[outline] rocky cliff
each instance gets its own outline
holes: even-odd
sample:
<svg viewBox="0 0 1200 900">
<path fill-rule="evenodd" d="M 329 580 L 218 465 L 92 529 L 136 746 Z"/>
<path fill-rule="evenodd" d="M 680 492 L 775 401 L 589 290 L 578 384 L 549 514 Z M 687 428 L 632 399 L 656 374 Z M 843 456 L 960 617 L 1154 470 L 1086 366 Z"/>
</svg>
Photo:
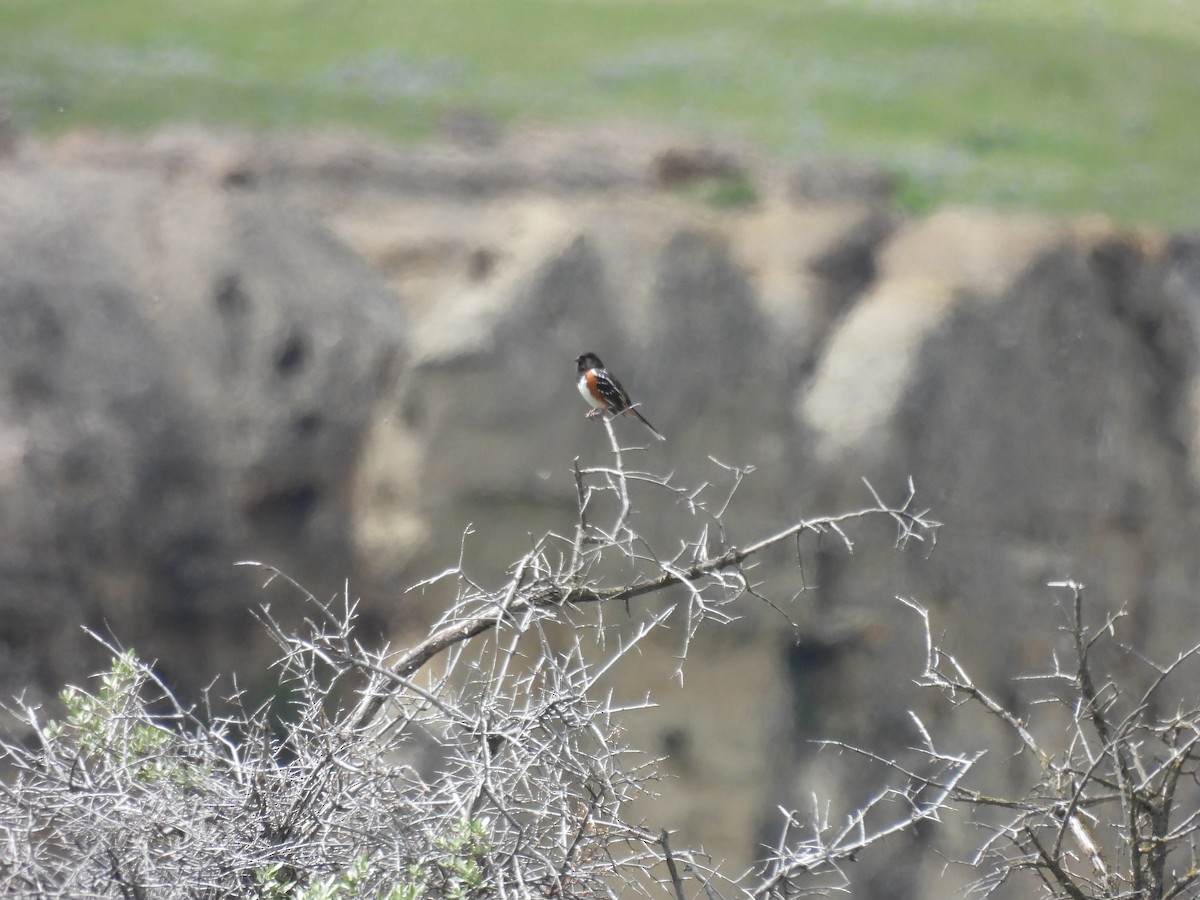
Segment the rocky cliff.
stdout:
<svg viewBox="0 0 1200 900">
<path fill-rule="evenodd" d="M 575 392 L 572 357 L 594 349 L 619 373 L 669 440 L 647 454 L 645 465 L 698 483 L 719 476 L 711 460 L 758 467 L 739 490 L 728 521 L 734 544 L 804 515 L 864 505 L 863 477 L 887 495 L 903 494 L 908 476 L 945 526 L 936 553 L 895 555 L 886 532 L 847 555 L 831 543 L 814 548 L 789 618 L 748 601 L 736 626 L 701 638 L 679 687 L 670 646 L 619 675 L 616 690 L 640 695 L 650 686 L 661 708 L 631 724 L 633 742 L 666 756 L 675 775 L 654 815 L 735 862 L 750 860 L 768 811 L 830 789 L 829 761 L 805 739 L 831 736 L 879 747 L 906 744 L 921 649 L 896 593 L 921 599 L 969 656 L 976 676 L 1019 694 L 1010 676 L 1041 667 L 1058 638 L 1045 582 L 1069 575 L 1085 580 L 1097 609 L 1127 606 L 1139 646 L 1170 656 L 1195 629 L 1199 239 L 961 209 L 906 218 L 890 204 L 888 178 L 864 166 L 830 161 L 787 165 L 744 148 L 631 130 L 497 134 L 486 129 L 407 151 L 344 138 L 272 138 L 178 130 L 137 142 L 82 135 L 47 148 L 27 145 L 0 163 L 0 629 L 5 692 L 35 684 L 46 690 L 91 668 L 80 624 L 111 632 L 193 690 L 258 647 L 244 611 L 268 598 L 235 559 L 261 558 L 325 595 L 348 581 L 381 632 L 413 634 L 439 598 L 401 595 L 404 584 L 463 558 L 478 579 L 498 578 L 534 535 L 569 528 L 575 512 L 570 460 L 601 458 L 606 446 Z M 931 896 L 921 866 L 895 864 L 871 896 Z M 660 536 L 670 517 L 645 508 L 642 527 Z M 946 725 L 965 742 L 986 736 L 970 723 Z M 722 187 L 750 203 L 721 206 Z"/>
</svg>

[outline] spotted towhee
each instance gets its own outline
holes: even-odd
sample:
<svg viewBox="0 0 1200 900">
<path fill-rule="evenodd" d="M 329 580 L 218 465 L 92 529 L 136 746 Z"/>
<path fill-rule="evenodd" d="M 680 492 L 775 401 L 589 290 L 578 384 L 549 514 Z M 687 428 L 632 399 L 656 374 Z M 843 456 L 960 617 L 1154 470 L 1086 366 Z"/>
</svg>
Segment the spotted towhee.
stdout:
<svg viewBox="0 0 1200 900">
<path fill-rule="evenodd" d="M 576 358 L 578 376 L 577 385 L 581 394 L 593 408 L 588 414 L 589 418 L 607 412 L 615 416 L 628 412 L 639 420 L 660 440 L 665 440 L 664 436 L 640 413 L 619 381 L 604 366 L 601 360 L 593 353 L 587 352 Z"/>
</svg>

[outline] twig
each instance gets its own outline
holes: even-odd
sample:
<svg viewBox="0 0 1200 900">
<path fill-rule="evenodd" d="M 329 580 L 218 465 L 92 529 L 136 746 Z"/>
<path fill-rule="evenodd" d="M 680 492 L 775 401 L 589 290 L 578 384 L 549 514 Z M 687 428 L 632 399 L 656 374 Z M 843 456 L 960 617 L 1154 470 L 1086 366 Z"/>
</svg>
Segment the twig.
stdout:
<svg viewBox="0 0 1200 900">
<path fill-rule="evenodd" d="M 682 881 L 676 865 L 675 859 L 670 847 L 668 831 L 664 828 L 661 832 L 659 840 L 675 894 L 676 900 L 686 900 Z"/>
</svg>

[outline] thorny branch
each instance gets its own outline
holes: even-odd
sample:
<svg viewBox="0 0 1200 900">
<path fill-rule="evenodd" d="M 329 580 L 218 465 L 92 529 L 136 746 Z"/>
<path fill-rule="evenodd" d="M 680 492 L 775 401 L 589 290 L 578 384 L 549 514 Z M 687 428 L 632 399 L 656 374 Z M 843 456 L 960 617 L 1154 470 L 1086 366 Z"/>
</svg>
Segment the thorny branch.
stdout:
<svg viewBox="0 0 1200 900">
<path fill-rule="evenodd" d="M 702 557 L 683 567 L 652 556 L 655 566 L 631 583 L 606 587 L 581 580 L 593 559 L 613 550 L 631 556 L 644 540 L 630 526 L 630 481 L 643 481 L 685 497 L 691 510 L 703 510 L 695 495 L 673 486 L 668 479 L 627 470 L 610 420 L 604 420 L 615 460 L 613 467 L 580 469 L 575 463 L 575 482 L 580 504 L 578 523 L 571 546 L 570 565 L 556 568 L 545 551 L 535 566 L 529 558 L 522 561 L 522 571 L 531 564 L 539 576 L 524 584 L 519 574 L 511 583 L 498 613 L 494 608 L 471 614 L 469 596 L 462 597 L 444 624 L 423 641 L 397 657 L 389 668 L 399 678 L 408 678 L 443 651 L 492 629 L 504 620 L 524 622 L 530 614 L 565 606 L 626 602 L 682 585 L 690 592 L 689 638 L 702 619 L 712 615 L 712 607 L 704 603 L 703 590 L 710 586 L 739 596 L 750 582 L 742 565 L 768 549 L 807 533 L 822 535 L 833 532 L 852 550 L 854 544 L 842 526 L 878 514 L 892 519 L 897 527 L 895 546 L 901 550 L 911 541 L 935 543 L 940 523 L 929 518 L 929 510 L 914 510 L 915 489 L 910 478 L 907 495 L 899 505 L 887 505 L 868 482 L 867 486 L 876 504 L 841 514 L 802 519 L 743 548 L 727 547 L 719 554 Z M 607 489 L 618 496 L 619 502 L 612 526 L 607 530 L 587 525 L 586 510 L 598 487 L 585 487 L 588 476 L 604 477 Z M 354 719 L 354 728 L 368 728 L 385 705 L 389 695 L 387 688 L 369 692 Z M 707 529 L 693 547 L 707 546 Z M 589 538 L 595 545 L 584 548 Z M 728 496 L 720 509 L 728 507 Z"/>
</svg>

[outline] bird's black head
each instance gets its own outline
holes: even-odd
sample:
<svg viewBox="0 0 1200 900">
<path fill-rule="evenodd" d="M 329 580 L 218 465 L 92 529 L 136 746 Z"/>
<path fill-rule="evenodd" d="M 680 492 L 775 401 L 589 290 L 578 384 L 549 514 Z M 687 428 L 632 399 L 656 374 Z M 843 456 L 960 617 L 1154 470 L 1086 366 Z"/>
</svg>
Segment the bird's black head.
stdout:
<svg viewBox="0 0 1200 900">
<path fill-rule="evenodd" d="M 593 368 L 603 368 L 603 364 L 598 356 L 590 352 L 586 352 L 576 358 L 577 368 L 577 372 L 582 373 Z"/>
</svg>

